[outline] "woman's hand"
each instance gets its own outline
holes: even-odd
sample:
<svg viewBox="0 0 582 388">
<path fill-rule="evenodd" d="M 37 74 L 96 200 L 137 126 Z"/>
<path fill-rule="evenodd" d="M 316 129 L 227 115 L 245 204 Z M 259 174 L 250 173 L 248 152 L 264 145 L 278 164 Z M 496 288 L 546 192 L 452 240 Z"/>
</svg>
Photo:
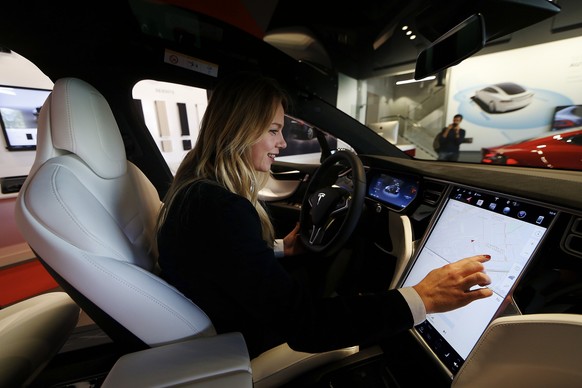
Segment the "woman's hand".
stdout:
<svg viewBox="0 0 582 388">
<path fill-rule="evenodd" d="M 298 221 L 295 227 L 283 240 L 284 248 L 284 256 L 291 256 L 303 253 L 305 252 L 305 248 L 301 240 L 299 234 L 300 228 L 300 224 Z"/>
<path fill-rule="evenodd" d="M 419 283 L 413 287 L 420 296 L 424 303 L 427 313 L 435 313 L 447 311 L 462 307 L 476 300 L 491 296 L 493 293 L 490 289 L 485 287 L 491 283 L 491 279 L 484 271 L 484 267 L 483 263 L 491 259 L 490 255 L 477 255 L 454 262 L 433 270 Z M 479 286 L 480 288 L 471 289 L 475 286 Z"/>
</svg>

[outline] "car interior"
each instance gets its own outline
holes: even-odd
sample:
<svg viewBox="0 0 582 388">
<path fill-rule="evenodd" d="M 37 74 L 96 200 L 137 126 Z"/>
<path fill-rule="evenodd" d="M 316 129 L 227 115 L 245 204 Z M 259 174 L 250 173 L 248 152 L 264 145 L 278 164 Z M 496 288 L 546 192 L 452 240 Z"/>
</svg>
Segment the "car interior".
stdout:
<svg viewBox="0 0 582 388">
<path fill-rule="evenodd" d="M 246 14 L 234 6 L 221 20 L 186 1 L 112 0 L 88 5 L 38 3 L 25 28 L 14 20 L 26 14 L 25 4 L 6 5 L 7 22 L 0 27 L 0 44 L 34 62 L 53 84 L 50 89 L 38 87 L 47 96 L 37 114 L 35 146 L 9 153 L 34 156 L 26 173 L 11 177 L 15 224 L 35 259 L 56 283 L 30 298 L 0 307 L 0 386 L 57 387 L 336 387 L 576 387 L 582 380 L 579 362 L 582 357 L 582 172 L 569 169 L 546 169 L 488 163 L 456 163 L 416 158 L 378 133 L 388 127 L 391 138 L 398 138 L 398 125 L 367 125 L 336 107 L 340 77 L 328 68 L 296 59 L 239 26 Z M 273 162 L 270 181 L 260 193 L 281 239 L 299 220 L 302 242 L 311 252 L 333 258 L 325 287 L 330 295 L 374 293 L 415 284 L 432 268 L 485 251 L 495 256 L 487 269 L 495 296 L 448 313 L 430 314 L 421 325 L 382 341 L 320 353 L 297 352 L 285 343 L 251 359 L 241 332 L 218 333 L 205 312 L 159 276 L 154 228 L 163 197 L 173 177 L 176 161 L 167 159 L 171 149 L 191 150 L 204 101 L 221 77 L 241 69 L 254 70 L 277 78 L 293 97 L 284 129 L 288 144 L 285 154 Z M 499 39 L 559 14 L 559 4 L 545 0 L 446 1 L 439 6 L 427 0 L 389 2 L 393 23 L 381 23 L 384 34 L 394 30 L 397 20 L 414 19 L 428 42 L 415 61 L 416 79 L 440 74 Z M 163 103 L 163 96 L 194 90 L 202 93 L 195 109 L 185 103 Z M 145 79 L 156 94 L 151 101 L 137 96 L 136 86 Z M 280 1 L 271 6 L 282 11 L 305 6 L 305 2 Z M 321 193 L 332 194 L 330 202 L 315 200 Z M 147 127 L 153 116 L 156 128 Z"/>
<path fill-rule="evenodd" d="M 108 104 L 99 92 L 83 81 L 75 78 L 64 78 L 57 81 L 41 112 L 36 158 L 27 180 L 21 189 L 16 208 L 16 220 L 27 241 L 59 283 L 89 312 L 118 343 L 128 343 L 127 351 L 154 348 L 200 337 L 217 337 L 217 341 L 204 341 L 217 352 L 223 345 L 228 349 L 240 347 L 242 351 L 233 354 L 233 365 L 224 365 L 221 358 L 214 373 L 219 380 L 224 373 L 233 385 L 243 384 L 250 376 L 250 363 L 241 363 L 240 353 L 246 350 L 241 334 L 224 337 L 217 334 L 206 314 L 191 301 L 156 275 L 156 247 L 154 243 L 154 227 L 160 203 L 157 191 L 139 169 L 126 160 L 122 139 Z M 295 353 L 286 345 L 282 345 L 254 359 L 252 365 L 255 386 L 271 386 L 285 383 L 311 365 L 317 366 L 357 352 L 357 347 L 317 354 Z M 213 365 L 205 365 L 203 377 L 207 382 Z M 118 384 L 114 377 L 109 375 L 104 384 Z M 198 356 L 208 359 L 206 352 L 199 352 Z M 181 380 L 189 381 L 185 375 L 177 374 Z M 50 199 L 45 196 L 49 191 L 55 195 Z M 193 381 L 203 378 L 195 373 Z M 179 351 L 170 352 L 180 359 Z M 194 357 L 190 363 L 199 364 Z M 167 367 L 156 363 L 155 367 Z M 239 383 L 236 374 L 241 374 Z"/>
</svg>

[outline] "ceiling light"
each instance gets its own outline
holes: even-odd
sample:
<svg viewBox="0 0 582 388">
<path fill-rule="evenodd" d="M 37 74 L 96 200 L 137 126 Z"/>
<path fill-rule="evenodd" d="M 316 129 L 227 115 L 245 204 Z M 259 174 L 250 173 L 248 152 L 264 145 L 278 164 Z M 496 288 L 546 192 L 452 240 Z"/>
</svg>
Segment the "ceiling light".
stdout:
<svg viewBox="0 0 582 388">
<path fill-rule="evenodd" d="M 403 26 L 402 27 L 403 32 L 404 31 L 408 29 L 408 27 L 409 26 L 405 25 Z"/>
<path fill-rule="evenodd" d="M 411 35 L 413 36 L 410 36 L 411 41 L 412 40 L 416 38 L 416 35 Z"/>
<path fill-rule="evenodd" d="M 434 80 L 437 77 L 435 76 L 429 76 L 419 80 L 413 79 L 409 79 L 398 81 L 397 80 L 396 85 L 401 85 L 418 82 Z"/>
<path fill-rule="evenodd" d="M 409 29 L 406 33 L 406 35 L 411 35 L 412 33 L 411 29 L 410 31 Z"/>
</svg>

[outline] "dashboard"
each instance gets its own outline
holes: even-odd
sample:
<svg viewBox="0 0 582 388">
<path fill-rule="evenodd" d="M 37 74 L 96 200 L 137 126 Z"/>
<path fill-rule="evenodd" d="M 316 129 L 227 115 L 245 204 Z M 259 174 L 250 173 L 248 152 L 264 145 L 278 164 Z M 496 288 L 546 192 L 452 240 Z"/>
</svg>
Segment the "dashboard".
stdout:
<svg viewBox="0 0 582 388">
<path fill-rule="evenodd" d="M 420 258 L 426 263 L 425 270 L 448 259 L 455 259 L 485 249 L 498 252 L 507 263 L 500 259 L 495 260 L 495 299 L 488 300 L 491 304 L 470 313 L 436 316 L 412 333 L 395 339 L 400 352 L 386 352 L 390 370 L 396 380 L 407 382 L 418 380 L 423 385 L 450 387 L 450 377 L 464 373 L 462 367 L 473 364 L 464 361 L 473 354 L 471 348 L 492 316 L 550 314 L 582 314 L 582 195 L 582 171 L 546 170 L 409 159 L 395 157 L 359 154 L 365 173 L 364 205 L 360 220 L 341 257 L 349 262 L 337 292 L 375 293 L 403 285 L 406 275 L 413 274 L 409 284 L 416 282 L 411 264 Z M 292 177 L 308 182 L 305 177 L 317 171 L 314 166 L 282 165 L 278 166 L 283 179 Z M 297 210 L 304 193 L 297 184 L 279 204 L 281 214 L 285 209 Z M 351 173 L 334 177 L 335 185 L 347 191 L 353 190 Z M 420 360 L 426 376 L 416 376 L 418 362 L 411 366 L 407 360 Z M 460 337 L 451 337 L 454 333 L 448 330 L 457 323 L 457 327 L 472 327 L 462 331 Z M 396 343 L 391 340 L 385 344 L 387 349 L 393 349 Z M 297 174 L 282 174 L 284 167 Z M 290 226 L 297 216 L 290 215 Z M 489 316 L 477 318 L 487 311 Z"/>
<path fill-rule="evenodd" d="M 414 243 L 418 246 L 428 235 L 453 188 L 463 187 L 469 190 L 462 195 L 469 201 L 477 201 L 472 205 L 483 204 L 491 214 L 507 215 L 517 220 L 522 220 L 547 227 L 546 236 L 531 259 L 531 263 L 516 286 L 513 296 L 519 310 L 523 312 L 582 312 L 582 206 L 579 191 L 582 186 L 582 177 L 580 173 L 569 171 L 553 171 L 549 172 L 519 168 L 501 168 L 491 173 L 491 168 L 484 169 L 481 165 L 460 165 L 443 163 L 411 161 L 386 157 L 361 157 L 367 172 L 366 201 L 372 228 L 367 235 L 371 236 L 372 244 L 384 251 L 391 251 L 396 241 L 389 241 L 386 236 L 394 233 L 383 219 L 393 212 L 410 220 Z M 540 207 L 552 209 L 552 216 L 536 214 Z M 496 238 L 493 228 L 487 239 Z M 547 299 L 545 293 L 551 293 L 553 298 Z"/>
<path fill-rule="evenodd" d="M 385 290 L 402 275 L 396 264 L 398 257 L 411 257 L 416 253 L 423 239 L 427 237 L 440 211 L 454 187 L 461 187 L 477 191 L 491 213 L 502 215 L 507 211 L 514 218 L 538 225 L 539 207 L 550 209 L 556 214 L 542 215 L 539 226 L 548 226 L 543 240 L 536 249 L 527 268 L 518 281 L 512 296 L 517 310 L 523 313 L 553 312 L 582 314 L 582 197 L 579 192 L 582 185 L 582 171 L 546 170 L 464 163 L 454 163 L 360 154 L 366 176 L 365 205 L 353 239 L 353 256 L 363 257 L 366 262 L 351 271 L 353 286 L 365 292 L 374 292 Z M 273 204 L 279 204 L 278 209 L 272 209 L 276 219 L 288 221 L 293 226 L 297 218 L 293 211 L 299 210 L 304 191 L 298 187 L 298 179 L 307 183 L 305 177 L 314 172 L 314 166 L 280 163 L 273 180 L 275 185 L 269 189 L 279 200 L 264 196 Z M 348 174 L 336 176 L 335 185 L 348 191 L 352 189 L 352 177 Z M 496 203 L 496 197 L 505 200 L 504 204 Z"/>
<path fill-rule="evenodd" d="M 526 270 L 557 214 L 555 210 L 530 202 L 466 186 L 452 186 L 446 193 L 443 206 L 439 208 L 431 227 L 417 248 L 415 257 L 401 286 L 414 286 L 431 270 L 467 257 L 488 253 L 492 258 L 484 266 L 492 281 L 487 287 L 493 291 L 494 296 L 453 311 L 427 315 L 427 320 L 415 328 L 416 333 L 445 366 L 448 374 L 452 377 L 457 373 L 489 323 L 504 310 L 507 296 L 513 292 L 515 285 Z"/>
<path fill-rule="evenodd" d="M 396 259 L 398 240 L 406 238 L 389 221 L 395 217 L 406 219 L 410 224 L 414 250 L 401 279 L 411 273 L 415 261 L 425 261 L 420 274 L 397 286 L 412 285 L 439 260 L 446 258 L 456 259 L 482 253 L 477 250 L 486 249 L 498 256 L 489 272 L 496 282 L 496 305 L 474 306 L 476 310 L 465 309 L 468 313 L 437 314 L 413 330 L 414 337 L 451 378 L 457 373 L 471 349 L 468 344 L 474 344 L 494 316 L 548 313 L 582 314 L 582 206 L 579 192 L 582 185 L 582 174 L 570 171 L 543 171 L 520 168 L 485 168 L 479 165 L 411 161 L 385 157 L 361 157 L 367 172 L 366 205 L 370 229 L 362 233 L 370 241 L 359 244 L 366 246 L 367 266 L 370 262 L 374 246 L 377 250 L 378 263 Z M 472 331 L 462 330 L 457 339 L 452 328 L 455 324 L 459 327 L 471 327 Z M 379 264 L 369 274 L 381 273 L 386 269 Z M 474 335 L 470 342 L 466 338 L 469 334 Z M 487 309 L 489 316 L 482 316 Z"/>
</svg>

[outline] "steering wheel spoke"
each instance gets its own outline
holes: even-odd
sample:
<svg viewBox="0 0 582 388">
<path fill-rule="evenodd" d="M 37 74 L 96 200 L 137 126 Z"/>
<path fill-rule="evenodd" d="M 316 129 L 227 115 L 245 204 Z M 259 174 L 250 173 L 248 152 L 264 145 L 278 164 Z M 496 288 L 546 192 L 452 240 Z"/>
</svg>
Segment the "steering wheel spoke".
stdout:
<svg viewBox="0 0 582 388">
<path fill-rule="evenodd" d="M 315 245 L 320 244 L 323 239 L 325 232 L 323 225 L 319 227 L 314 225 L 311 232 L 309 239 L 309 244 L 311 245 Z"/>
<path fill-rule="evenodd" d="M 309 243 L 312 245 L 321 245 L 327 240 L 333 237 L 333 228 L 340 222 L 339 218 L 341 217 L 341 213 L 333 212 L 323 224 L 319 225 L 313 225 L 311 231 L 309 239 Z"/>
<path fill-rule="evenodd" d="M 300 221 L 301 225 L 301 237 L 305 246 L 311 251 L 331 255 L 343 247 L 351 235 L 359 220 L 362 211 L 365 191 L 365 173 L 360 159 L 352 151 L 338 151 L 323 162 L 310 181 L 302 204 Z"/>
</svg>

